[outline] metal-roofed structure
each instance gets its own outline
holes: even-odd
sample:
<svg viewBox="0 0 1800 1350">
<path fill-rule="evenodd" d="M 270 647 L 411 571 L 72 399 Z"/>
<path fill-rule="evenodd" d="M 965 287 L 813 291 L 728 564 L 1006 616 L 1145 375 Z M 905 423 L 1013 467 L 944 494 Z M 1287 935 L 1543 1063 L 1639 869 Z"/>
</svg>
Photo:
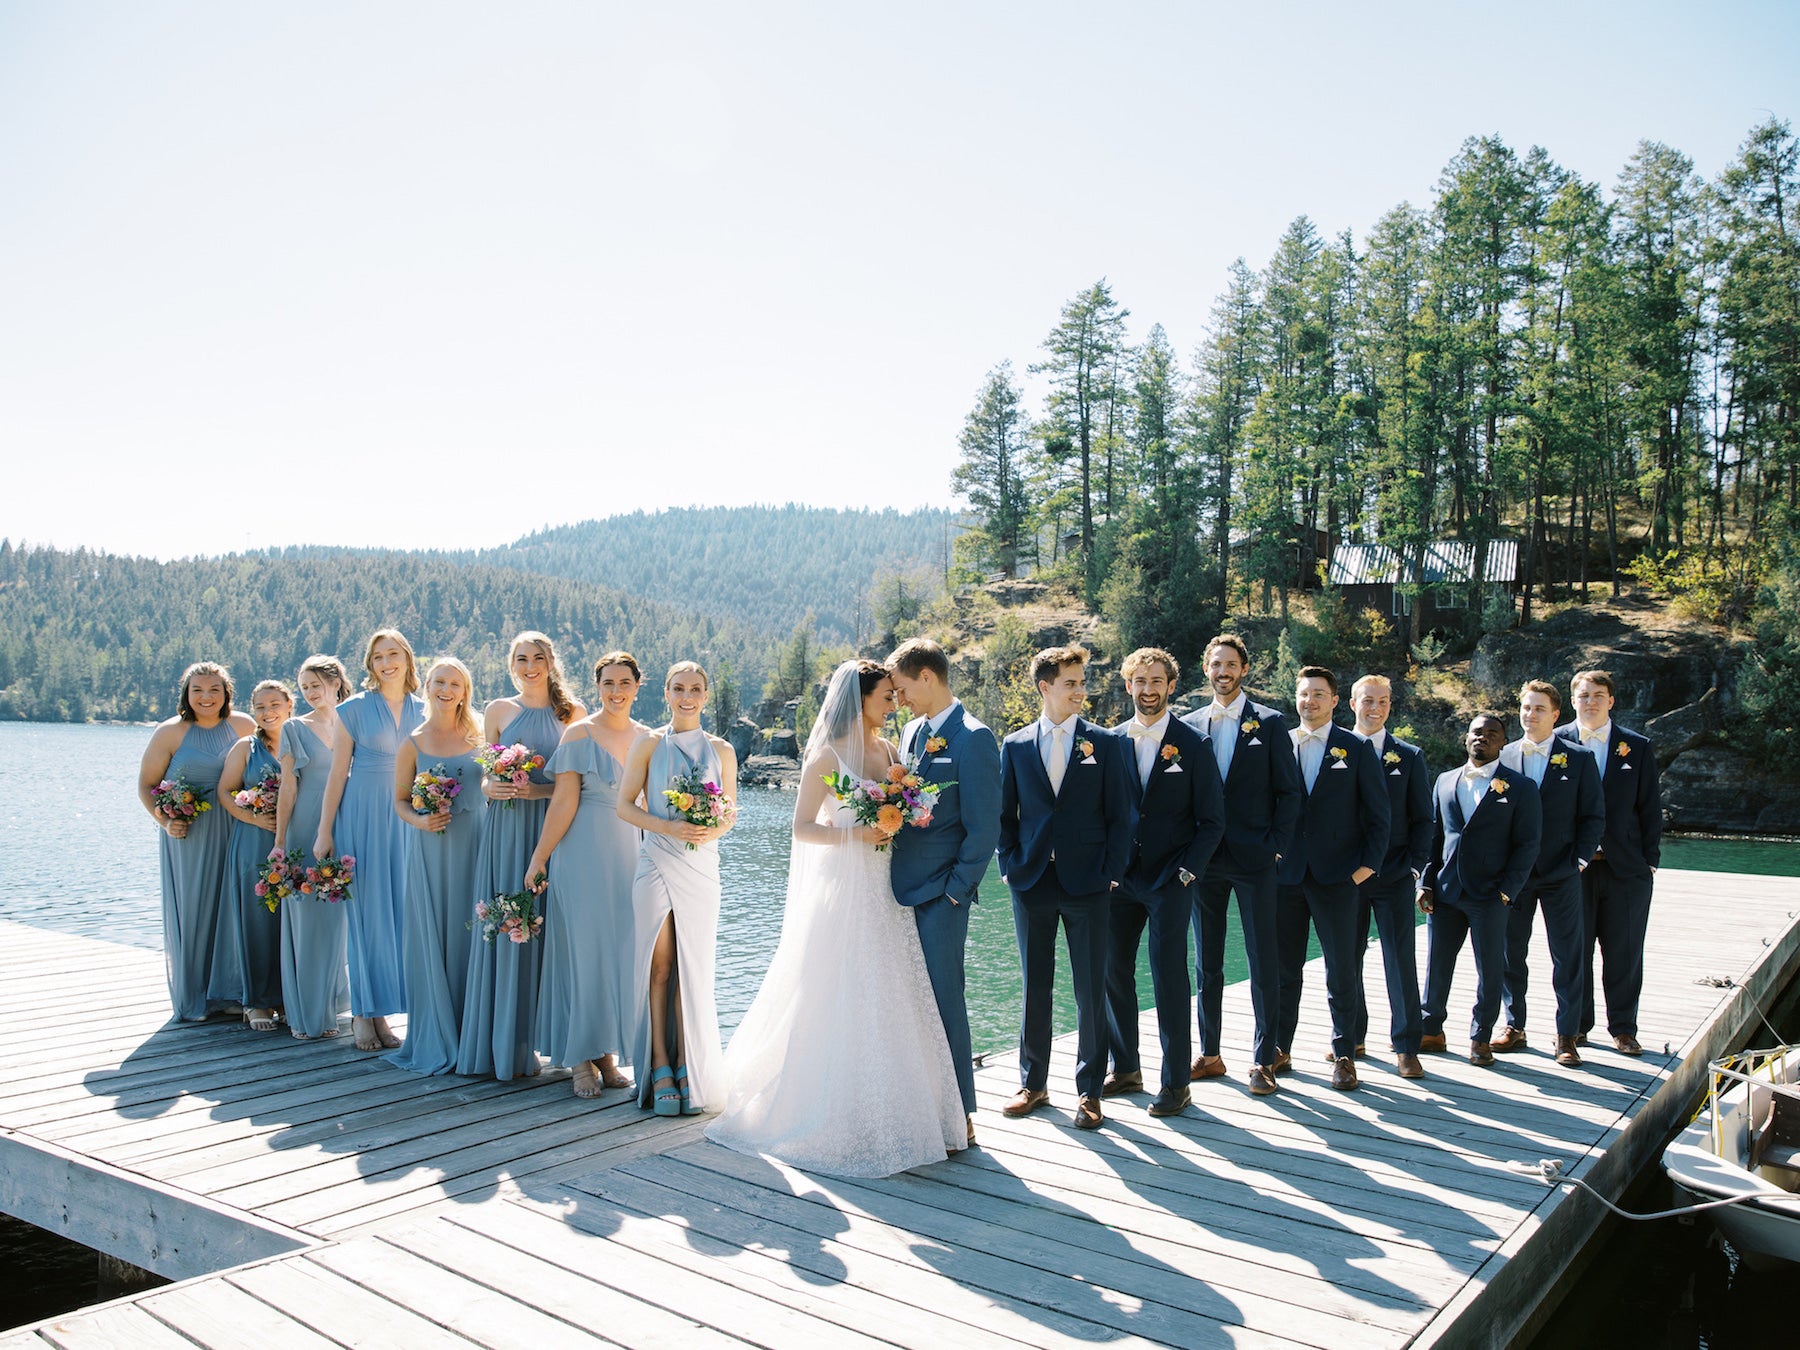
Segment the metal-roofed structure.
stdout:
<svg viewBox="0 0 1800 1350">
<path fill-rule="evenodd" d="M 1340 543 L 1332 552 L 1328 573 L 1328 583 L 1343 590 L 1346 603 L 1397 616 L 1409 615 L 1412 602 L 1421 605 L 1421 626 L 1430 627 L 1444 612 L 1467 610 L 1477 561 L 1477 546 L 1473 541 L 1444 539 L 1429 541 L 1423 549 L 1422 571 L 1416 553 L 1381 544 Z M 1515 594 L 1518 588 L 1519 540 L 1502 538 L 1488 541 L 1481 576 L 1482 604 L 1490 593 Z M 1416 597 L 1407 595 L 1399 587 L 1424 587 Z"/>
</svg>

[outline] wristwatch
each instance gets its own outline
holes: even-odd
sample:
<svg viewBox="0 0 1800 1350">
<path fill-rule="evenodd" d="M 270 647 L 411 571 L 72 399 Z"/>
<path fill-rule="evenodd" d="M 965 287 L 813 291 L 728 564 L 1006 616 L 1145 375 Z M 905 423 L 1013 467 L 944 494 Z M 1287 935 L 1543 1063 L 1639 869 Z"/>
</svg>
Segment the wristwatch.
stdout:
<svg viewBox="0 0 1800 1350">
<path fill-rule="evenodd" d="M 1195 878 L 1194 874 L 1184 867 L 1178 869 L 1178 877 L 1181 883 L 1184 887 L 1190 885 Z"/>
</svg>

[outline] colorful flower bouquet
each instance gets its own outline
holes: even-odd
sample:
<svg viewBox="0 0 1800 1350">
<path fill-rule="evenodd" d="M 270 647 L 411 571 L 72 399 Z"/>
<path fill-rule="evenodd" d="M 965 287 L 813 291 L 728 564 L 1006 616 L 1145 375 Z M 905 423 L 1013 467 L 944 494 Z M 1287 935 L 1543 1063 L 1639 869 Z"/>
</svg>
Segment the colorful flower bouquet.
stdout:
<svg viewBox="0 0 1800 1350">
<path fill-rule="evenodd" d="M 417 773 L 411 787 L 410 803 L 416 813 L 427 816 L 448 810 L 463 788 L 460 779 L 450 774 L 444 764 L 440 763 Z"/>
<path fill-rule="evenodd" d="M 328 859 L 317 862 L 306 869 L 299 890 L 317 900 L 334 903 L 351 900 L 355 868 L 355 858 L 344 854 L 335 860 Z"/>
<path fill-rule="evenodd" d="M 483 940 L 491 943 L 503 937 L 517 944 L 523 944 L 542 934 L 544 916 L 536 912 L 534 892 L 527 890 L 510 894 L 496 894 L 491 901 L 477 901 L 475 908 L 475 918 L 466 926 L 472 929 L 479 922 Z"/>
<path fill-rule="evenodd" d="M 882 780 L 860 779 L 844 772 L 827 772 L 823 779 L 838 801 L 850 807 L 859 825 L 875 827 L 889 837 L 874 848 L 884 852 L 894 835 L 907 825 L 924 826 L 930 822 L 937 795 L 950 783 L 928 783 L 902 765 L 891 765 Z"/>
<path fill-rule="evenodd" d="M 276 813 L 277 804 L 281 780 L 279 772 L 269 772 L 257 783 L 245 786 L 233 794 L 233 800 L 239 808 L 260 816 L 273 817 Z"/>
<path fill-rule="evenodd" d="M 271 913 L 276 912 L 281 902 L 301 890 L 305 877 L 305 870 L 301 866 L 297 856 L 293 858 L 284 850 L 276 849 L 264 860 L 258 864 L 254 893 Z"/>
<path fill-rule="evenodd" d="M 529 785 L 531 773 L 544 767 L 545 759 L 520 742 L 507 746 L 494 743 L 485 746 L 476 754 L 476 761 L 486 775 L 512 783 L 516 788 Z M 515 804 L 515 799 L 508 799 L 502 803 L 509 808 Z"/>
<path fill-rule="evenodd" d="M 672 779 L 672 786 L 662 793 L 681 820 L 707 828 L 713 828 L 730 822 L 735 817 L 736 808 L 731 798 L 725 795 L 720 785 L 706 779 L 698 769 Z M 686 843 L 688 851 L 698 850 L 695 843 Z"/>
<path fill-rule="evenodd" d="M 206 799 L 204 789 L 196 789 L 182 776 L 162 779 L 152 790 L 152 802 L 156 812 L 171 822 L 191 823 L 199 815 L 212 810 L 212 803 Z"/>
</svg>

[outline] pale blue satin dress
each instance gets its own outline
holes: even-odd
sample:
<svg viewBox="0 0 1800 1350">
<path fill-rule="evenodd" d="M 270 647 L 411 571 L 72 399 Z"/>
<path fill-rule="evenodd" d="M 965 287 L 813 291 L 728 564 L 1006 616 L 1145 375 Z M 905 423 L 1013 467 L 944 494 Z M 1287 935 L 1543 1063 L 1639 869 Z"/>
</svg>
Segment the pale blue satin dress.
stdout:
<svg viewBox="0 0 1800 1350">
<path fill-rule="evenodd" d="M 492 1076 L 504 1082 L 532 1070 L 537 997 L 543 950 L 542 935 L 522 944 L 502 938 L 490 943 L 481 940 L 478 927 L 472 935 L 456 1068 L 458 1074 Z M 482 818 L 480 848 L 470 903 L 520 891 L 548 811 L 549 798 L 490 802 Z M 565 729 L 550 706 L 520 710 L 497 736 L 501 745 L 523 743 L 547 762 L 532 777 L 533 782 L 549 784 L 548 764 Z"/>
<path fill-rule="evenodd" d="M 333 845 L 339 855 L 356 859 L 348 910 L 348 948 L 352 1015 L 366 1019 L 405 1012 L 401 911 L 407 856 L 415 832 L 402 825 L 395 816 L 395 759 L 401 743 L 424 721 L 423 701 L 408 693 L 397 722 L 379 691 L 364 691 L 344 701 L 337 710 L 343 731 L 351 736 L 355 752 L 332 832 Z"/>
<path fill-rule="evenodd" d="M 280 963 L 281 919 L 254 892 L 258 866 L 273 848 L 273 832 L 232 817 L 218 927 L 215 938 L 210 997 L 258 1009 L 279 1008 L 282 1004 Z M 251 787 L 271 774 L 279 774 L 279 760 L 266 749 L 259 734 L 251 735 L 242 786 Z"/>
<path fill-rule="evenodd" d="M 601 744 L 585 735 L 560 744 L 548 767 L 552 774 L 577 773 L 581 775 L 580 805 L 548 865 L 547 911 L 536 1039 L 555 1065 L 572 1068 L 611 1053 L 629 1059 L 636 1050 L 628 1038 L 635 1025 L 633 985 L 634 933 L 631 895 L 641 832 L 618 817 L 616 810 L 624 768 Z"/>
<path fill-rule="evenodd" d="M 281 930 L 281 978 L 285 1018 L 292 1032 L 311 1039 L 334 1031 L 350 1000 L 346 960 L 347 903 L 327 903 L 297 893 L 283 902 L 278 913 Z M 283 784 L 282 792 L 291 794 L 292 804 L 286 840 L 289 857 L 304 863 L 312 860 L 311 847 L 316 838 L 332 762 L 332 752 L 310 727 L 295 718 L 284 724 L 278 749 L 282 757 L 293 757 L 295 782 Z"/>
<path fill-rule="evenodd" d="M 414 832 L 406 874 L 403 914 L 407 1023 L 405 1044 L 387 1058 L 398 1067 L 427 1075 L 455 1072 L 468 969 L 476 874 L 486 801 L 480 789 L 481 772 L 473 749 L 462 755 L 435 757 L 420 755 L 417 768 L 458 779 L 463 787 L 452 803 L 449 825 L 441 834 Z"/>
<path fill-rule="evenodd" d="M 224 881 L 231 820 L 217 804 L 217 787 L 225 758 L 239 736 L 227 719 L 208 729 L 190 722 L 162 777 L 185 780 L 202 800 L 212 803 L 212 808 L 192 820 L 186 837 L 177 840 L 159 829 L 164 952 L 171 1003 L 177 1019 L 200 1021 L 221 1001 L 209 1001 L 213 955 Z"/>
</svg>

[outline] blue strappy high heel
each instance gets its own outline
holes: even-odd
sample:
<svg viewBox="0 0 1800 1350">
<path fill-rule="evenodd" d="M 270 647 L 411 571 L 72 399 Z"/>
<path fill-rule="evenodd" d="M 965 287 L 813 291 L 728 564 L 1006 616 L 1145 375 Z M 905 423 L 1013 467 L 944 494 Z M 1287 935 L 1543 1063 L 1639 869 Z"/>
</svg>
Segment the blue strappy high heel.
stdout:
<svg viewBox="0 0 1800 1350">
<path fill-rule="evenodd" d="M 680 1115 L 695 1115 L 701 1113 L 701 1109 L 691 1102 L 686 1065 L 680 1065 L 675 1068 L 674 1076 L 678 1089 Z"/>
<path fill-rule="evenodd" d="M 685 1101 L 685 1083 L 679 1091 L 675 1085 L 675 1075 L 667 1065 L 653 1069 L 651 1077 L 652 1093 L 652 1111 L 658 1116 L 676 1116 L 681 1114 Z"/>
</svg>

